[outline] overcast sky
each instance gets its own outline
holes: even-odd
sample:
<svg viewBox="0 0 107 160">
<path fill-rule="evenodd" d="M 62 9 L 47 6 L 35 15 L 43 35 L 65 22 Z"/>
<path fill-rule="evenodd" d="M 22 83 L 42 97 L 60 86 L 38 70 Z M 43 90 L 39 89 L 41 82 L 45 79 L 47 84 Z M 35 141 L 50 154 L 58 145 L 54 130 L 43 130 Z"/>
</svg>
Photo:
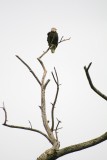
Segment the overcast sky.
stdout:
<svg viewBox="0 0 107 160">
<path fill-rule="evenodd" d="M 11 124 L 25 126 L 30 126 L 28 120 L 30 120 L 34 128 L 44 130 L 42 124 L 40 110 L 38 106 L 40 105 L 40 89 L 38 84 L 34 78 L 24 65 L 14 56 L 19 55 L 34 71 L 41 80 L 42 70 L 37 58 L 48 48 L 47 39 L 47 33 L 50 31 L 51 27 L 56 27 L 60 38 L 63 36 L 67 38 L 71 37 L 72 40 L 61 43 L 52 55 L 50 51 L 43 57 L 43 61 L 48 71 L 47 78 L 51 79 L 50 83 L 48 84 L 46 96 L 47 96 L 47 113 L 49 120 L 50 118 L 51 102 L 53 101 L 56 87 L 51 76 L 51 71 L 54 71 L 54 65 L 56 68 L 58 73 L 61 86 L 56 108 L 56 117 L 62 121 L 61 127 L 63 127 L 59 132 L 59 139 L 61 143 L 61 147 L 65 147 L 69 145 L 86 141 L 101 135 L 107 131 L 107 102 L 93 92 L 89 86 L 83 67 L 93 61 L 90 72 L 94 85 L 102 92 L 107 95 L 107 0 L 65 0 L 67 1 L 57 0 L 53 1 L 49 0 L 0 0 L 0 105 L 2 108 L 3 100 L 8 114 L 8 123 Z M 39 134 L 27 131 L 9 128 L 2 126 L 4 119 L 4 114 L 2 110 L 0 110 L 0 160 L 34 160 L 43 152 L 50 147 L 51 147 L 47 140 Z M 59 160 L 90 160 L 107 160 L 107 142 L 105 141 L 97 146 L 59 158 Z"/>
</svg>

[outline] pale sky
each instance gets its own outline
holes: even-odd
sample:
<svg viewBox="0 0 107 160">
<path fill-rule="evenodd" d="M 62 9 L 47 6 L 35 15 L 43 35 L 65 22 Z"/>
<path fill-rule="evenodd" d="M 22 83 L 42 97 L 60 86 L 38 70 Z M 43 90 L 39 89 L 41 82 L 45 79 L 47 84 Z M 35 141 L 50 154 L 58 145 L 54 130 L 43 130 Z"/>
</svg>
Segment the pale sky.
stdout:
<svg viewBox="0 0 107 160">
<path fill-rule="evenodd" d="M 107 131 L 107 102 L 93 92 L 88 83 L 83 67 L 93 61 L 93 63 L 90 69 L 90 75 L 95 86 L 102 92 L 107 95 L 107 14 L 107 0 L 65 0 L 67 1 L 57 0 L 52 1 L 50 0 L 0 0 L 0 105 L 2 108 L 3 100 L 8 114 L 8 123 L 15 125 L 29 126 L 28 120 L 30 120 L 33 127 L 40 130 L 44 131 L 42 124 L 40 110 L 38 106 L 40 105 L 40 89 L 38 84 L 34 78 L 24 65 L 14 56 L 19 55 L 22 59 L 26 61 L 41 80 L 42 70 L 40 65 L 36 59 L 48 48 L 47 39 L 47 33 L 50 31 L 51 27 L 56 27 L 60 38 L 63 36 L 67 38 L 71 37 L 72 40 L 61 43 L 56 50 L 55 55 L 50 52 L 42 58 L 48 72 L 46 77 L 51 80 L 47 88 L 47 114 L 50 120 L 51 101 L 53 101 L 55 93 L 56 86 L 55 86 L 51 75 L 51 71 L 54 71 L 54 66 L 56 67 L 61 85 L 55 112 L 55 117 L 62 121 L 61 127 L 63 127 L 59 132 L 59 139 L 62 147 L 65 147 L 69 145 L 79 143 L 98 137 Z M 0 110 L 0 160 L 34 160 L 43 152 L 51 146 L 46 139 L 37 133 L 23 130 L 9 128 L 2 126 L 4 119 L 4 114 L 2 110 Z M 105 141 L 97 146 L 59 158 L 59 160 L 107 160 L 107 142 Z"/>
</svg>

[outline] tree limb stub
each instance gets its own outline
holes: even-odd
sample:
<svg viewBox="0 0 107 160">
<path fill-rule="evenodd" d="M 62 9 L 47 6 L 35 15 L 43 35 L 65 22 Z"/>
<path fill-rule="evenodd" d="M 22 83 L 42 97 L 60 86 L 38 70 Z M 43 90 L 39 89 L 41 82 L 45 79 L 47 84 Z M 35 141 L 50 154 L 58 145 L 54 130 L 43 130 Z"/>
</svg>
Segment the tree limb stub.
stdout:
<svg viewBox="0 0 107 160">
<path fill-rule="evenodd" d="M 107 101 L 107 96 L 105 95 L 101 92 L 94 86 L 89 73 L 89 69 L 90 69 L 92 62 L 88 65 L 88 67 L 85 66 L 84 68 L 86 75 L 87 78 L 90 86 L 93 91 L 95 92 L 101 97 Z"/>
</svg>

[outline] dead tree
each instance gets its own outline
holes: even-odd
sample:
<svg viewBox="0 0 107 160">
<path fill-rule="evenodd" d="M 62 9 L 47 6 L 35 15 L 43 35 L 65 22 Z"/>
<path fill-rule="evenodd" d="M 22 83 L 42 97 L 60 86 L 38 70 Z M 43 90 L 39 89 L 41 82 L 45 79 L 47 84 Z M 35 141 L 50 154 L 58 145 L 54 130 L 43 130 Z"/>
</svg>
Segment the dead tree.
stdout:
<svg viewBox="0 0 107 160">
<path fill-rule="evenodd" d="M 52 146 L 52 147 L 47 150 L 38 157 L 37 160 L 55 160 L 67 154 L 68 154 L 82 150 L 96 145 L 106 140 L 107 140 L 107 132 L 96 138 L 77 144 L 72 145 L 62 148 L 60 148 L 60 143 L 58 139 L 58 130 L 62 128 L 58 125 L 60 125 L 61 121 L 57 119 L 57 123 L 56 127 L 54 123 L 55 122 L 55 118 L 54 113 L 59 91 L 59 87 L 60 85 L 58 75 L 56 69 L 57 68 L 54 68 L 54 72 L 52 72 L 52 76 L 54 81 L 56 85 L 56 92 L 53 103 L 52 102 L 51 117 L 51 126 L 49 125 L 47 117 L 46 106 L 46 100 L 45 96 L 46 88 L 50 80 L 46 80 L 46 77 L 47 71 L 43 62 L 41 59 L 49 50 L 51 48 L 49 48 L 38 58 L 37 59 L 41 66 L 43 70 L 43 73 L 41 81 L 27 63 L 23 60 L 17 55 L 16 56 L 28 69 L 34 77 L 38 83 L 41 89 L 41 101 L 40 110 L 41 112 L 43 125 L 45 129 L 46 133 L 43 132 L 37 129 L 34 129 L 30 121 L 29 120 L 30 127 L 25 127 L 21 126 L 11 125 L 7 123 L 7 112 L 3 102 L 3 107 L 1 107 L 4 111 L 5 115 L 5 119 L 3 125 L 7 127 L 22 129 L 31 131 L 36 132 L 40 134 L 46 138 Z M 106 96 L 102 93 L 93 85 L 89 72 L 90 67 L 92 63 L 90 63 L 87 68 L 86 65 L 84 68 L 86 75 L 87 78 L 91 88 L 101 97 L 106 100 L 107 100 L 107 96 Z M 67 39 L 63 40 L 63 36 L 59 42 L 60 43 L 70 39 Z"/>
</svg>

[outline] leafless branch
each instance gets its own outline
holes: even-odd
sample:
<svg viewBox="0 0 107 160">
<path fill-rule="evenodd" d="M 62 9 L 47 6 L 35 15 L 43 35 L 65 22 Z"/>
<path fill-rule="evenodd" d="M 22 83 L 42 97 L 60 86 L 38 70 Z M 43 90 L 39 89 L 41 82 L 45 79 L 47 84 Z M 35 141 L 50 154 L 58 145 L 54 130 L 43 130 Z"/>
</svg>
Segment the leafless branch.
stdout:
<svg viewBox="0 0 107 160">
<path fill-rule="evenodd" d="M 51 141 L 47 135 L 39 130 L 27 127 L 19 126 L 13 125 L 5 124 L 3 125 L 11 128 L 13 128 L 22 129 L 31 131 L 36 132 L 42 135 L 46 138 L 47 138 L 50 143 L 51 143 Z"/>
<path fill-rule="evenodd" d="M 43 73 L 41 85 L 45 85 L 44 86 L 45 89 L 46 87 L 50 81 L 50 79 L 47 80 L 46 83 L 44 82 L 47 72 L 44 64 L 39 57 L 38 59 L 37 57 L 37 59 L 40 63 L 43 69 L 44 73 Z"/>
<path fill-rule="evenodd" d="M 7 127 L 14 128 L 27 130 L 31 131 L 36 132 L 42 135 L 46 138 L 47 138 L 50 143 L 51 143 L 50 138 L 44 133 L 39 130 L 35 129 L 33 129 L 30 121 L 29 122 L 31 127 L 29 128 L 30 127 L 26 127 L 14 125 L 7 124 L 7 112 L 4 106 L 0 108 L 4 109 L 3 110 L 5 114 L 5 119 L 3 125 Z"/>
<path fill-rule="evenodd" d="M 37 58 L 41 65 L 43 69 L 44 73 L 43 77 L 45 77 L 43 79 L 46 77 L 46 73 L 47 73 L 44 63 L 43 64 L 42 60 L 39 59 L 41 58 Z M 44 82 L 45 81 L 43 81 L 43 82 Z"/>
<path fill-rule="evenodd" d="M 94 86 L 89 73 L 89 70 L 91 66 L 92 62 L 88 65 L 88 67 L 85 66 L 84 68 L 88 81 L 91 88 L 93 90 L 101 97 L 106 100 L 107 100 L 107 96 L 102 93 Z"/>
<path fill-rule="evenodd" d="M 67 39 L 63 39 L 63 35 L 58 43 L 59 44 L 65 41 L 67 41 L 71 39 L 71 37 Z M 40 59 L 47 53 L 49 52 L 47 51 L 49 51 L 51 47 L 47 47 L 49 48 L 45 51 L 43 53 L 40 57 L 37 58 Z"/>
<path fill-rule="evenodd" d="M 54 66 L 55 76 L 53 72 L 52 71 L 52 75 L 57 87 L 55 98 L 53 103 L 52 104 L 51 119 L 52 117 L 52 125 L 51 129 L 53 132 L 54 128 L 54 111 L 57 100 L 59 91 L 59 81 L 56 69 L 55 68 Z"/>
<path fill-rule="evenodd" d="M 91 147 L 103 142 L 103 141 L 107 140 L 107 132 L 102 135 L 94 139 L 92 139 L 88 141 L 81 143 L 69 146 L 61 149 L 57 152 L 57 156 L 58 158 L 64 155 L 78 151 Z"/>
<path fill-rule="evenodd" d="M 32 125 L 30 121 L 28 120 L 29 123 L 31 128 L 32 128 Z"/>
<path fill-rule="evenodd" d="M 48 79 L 45 84 L 45 89 L 50 81 L 50 79 Z"/>
<path fill-rule="evenodd" d="M 63 36 L 62 36 L 59 42 L 58 43 L 58 44 L 61 43 L 65 41 L 67 41 L 71 39 L 71 37 L 67 39 L 63 39 Z"/>
<path fill-rule="evenodd" d="M 3 125 L 5 125 L 7 121 L 7 112 L 5 108 L 4 101 L 3 103 L 3 107 L 0 107 L 1 108 L 3 109 L 5 115 L 5 119 Z"/>
<path fill-rule="evenodd" d="M 57 117 L 57 120 L 58 122 L 55 130 L 58 130 L 58 127 L 61 122 L 60 119 L 59 121 Z"/>
<path fill-rule="evenodd" d="M 15 56 L 26 66 L 35 78 L 40 85 L 41 85 L 41 83 L 37 76 L 36 75 L 26 62 L 23 60 L 17 55 Z"/>
<path fill-rule="evenodd" d="M 55 130 L 56 138 L 58 141 L 58 130 L 59 128 L 58 127 L 61 122 L 61 121 L 57 119 L 58 122 L 56 127 Z"/>
<path fill-rule="evenodd" d="M 40 59 L 49 51 L 50 47 L 47 47 L 49 48 L 45 51 L 43 53 L 39 58 Z"/>
</svg>

